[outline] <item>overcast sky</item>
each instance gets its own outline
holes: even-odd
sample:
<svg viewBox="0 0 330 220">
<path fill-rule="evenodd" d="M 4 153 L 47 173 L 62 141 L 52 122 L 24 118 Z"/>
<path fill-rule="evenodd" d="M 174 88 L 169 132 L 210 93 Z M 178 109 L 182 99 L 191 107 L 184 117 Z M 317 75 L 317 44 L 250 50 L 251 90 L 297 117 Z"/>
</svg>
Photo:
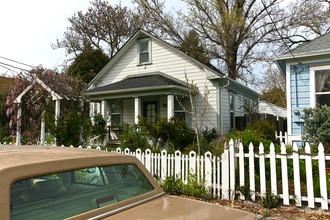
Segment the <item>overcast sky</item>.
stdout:
<svg viewBox="0 0 330 220">
<path fill-rule="evenodd" d="M 67 19 L 78 11 L 86 11 L 90 4 L 90 0 L 2 0 L 0 3 L 0 26 L 1 30 L 0 35 L 0 75 L 12 76 L 15 72 L 3 68 L 4 63 L 29 69 L 29 67 L 15 63 L 9 61 L 3 58 L 8 58 L 22 63 L 34 66 L 42 65 L 43 67 L 53 69 L 60 66 L 65 59 L 65 53 L 63 49 L 59 49 L 55 50 L 51 49 L 51 44 L 56 42 L 56 39 L 61 39 L 66 29 L 70 24 Z M 130 5 L 131 0 L 121 0 L 122 6 Z M 119 3 L 119 0 L 108 0 L 108 2 L 115 4 Z M 19 72 L 18 68 L 13 70 Z M 7 65 L 7 68 L 14 69 Z"/>
</svg>

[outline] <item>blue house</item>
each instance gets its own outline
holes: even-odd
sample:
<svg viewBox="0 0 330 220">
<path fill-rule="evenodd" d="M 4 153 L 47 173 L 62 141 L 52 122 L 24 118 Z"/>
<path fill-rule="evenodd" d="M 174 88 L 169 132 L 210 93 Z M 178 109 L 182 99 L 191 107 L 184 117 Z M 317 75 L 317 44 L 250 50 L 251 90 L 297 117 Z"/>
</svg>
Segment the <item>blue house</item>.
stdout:
<svg viewBox="0 0 330 220">
<path fill-rule="evenodd" d="M 319 105 L 330 105 L 330 32 L 313 40 L 299 46 L 290 52 L 277 57 L 276 62 L 282 73 L 286 78 L 287 109 L 288 137 L 289 143 L 297 142 L 301 142 L 304 134 L 304 121 L 302 118 L 304 108 L 313 108 Z"/>
</svg>

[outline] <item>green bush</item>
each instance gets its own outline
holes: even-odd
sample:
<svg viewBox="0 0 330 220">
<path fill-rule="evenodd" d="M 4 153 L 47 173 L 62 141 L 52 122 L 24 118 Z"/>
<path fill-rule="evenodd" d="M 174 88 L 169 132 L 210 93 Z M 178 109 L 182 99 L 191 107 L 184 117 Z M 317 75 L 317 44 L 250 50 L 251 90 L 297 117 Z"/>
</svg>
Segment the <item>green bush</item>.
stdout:
<svg viewBox="0 0 330 220">
<path fill-rule="evenodd" d="M 187 184 L 183 183 L 182 179 L 172 176 L 167 176 L 164 182 L 160 184 L 164 191 L 169 194 L 176 195 L 185 195 L 190 196 L 201 199 L 205 199 L 209 198 L 208 190 L 206 189 L 204 185 L 204 181 L 200 181 L 200 183 L 197 179 L 197 175 L 189 174 L 187 182 Z"/>
<path fill-rule="evenodd" d="M 274 193 L 267 192 L 265 196 L 263 196 L 261 200 L 261 204 L 263 208 L 269 208 L 269 209 L 278 207 L 280 204 L 280 197 L 277 195 L 272 194 Z"/>
<path fill-rule="evenodd" d="M 148 141 L 148 136 L 145 130 L 145 129 L 142 128 L 135 125 L 124 124 L 123 127 L 123 132 L 120 136 L 119 141 L 120 139 L 120 147 L 123 149 L 128 148 L 133 151 L 134 151 L 139 148 L 142 150 L 144 150 L 151 147 Z"/>
<path fill-rule="evenodd" d="M 176 195 L 182 195 L 184 190 L 184 185 L 181 179 L 180 178 L 176 178 L 173 176 L 167 176 L 163 184 L 161 184 L 161 186 L 164 191 L 165 192 L 169 194 Z"/>
<path fill-rule="evenodd" d="M 101 114 L 97 113 L 98 114 L 95 114 L 93 118 L 94 118 L 94 122 L 92 126 L 91 127 L 91 136 L 94 137 L 99 136 L 99 138 L 98 139 L 102 141 L 105 137 L 106 133 L 106 122 Z M 89 123 L 89 120 L 85 122 L 86 123 Z M 90 126 L 87 124 L 86 127 Z"/>
<path fill-rule="evenodd" d="M 194 132 L 188 128 L 184 121 L 178 120 L 173 119 L 169 121 L 165 118 L 157 118 L 157 123 L 152 123 L 148 120 L 140 116 L 138 125 L 140 129 L 143 129 L 147 133 L 150 140 L 153 144 L 154 148 L 161 149 L 166 147 L 174 150 L 178 150 L 183 151 L 187 146 L 193 142 L 194 138 Z"/>
<path fill-rule="evenodd" d="M 330 144 L 330 106 L 317 106 L 316 108 L 304 109 L 304 115 L 301 117 L 304 119 L 305 123 L 304 127 L 306 135 L 305 134 L 304 139 L 310 143 L 316 148 L 318 144 L 318 143 L 322 142 L 323 144 L 328 145 Z M 324 149 L 328 152 L 330 151 L 329 147 L 328 149 Z"/>
</svg>

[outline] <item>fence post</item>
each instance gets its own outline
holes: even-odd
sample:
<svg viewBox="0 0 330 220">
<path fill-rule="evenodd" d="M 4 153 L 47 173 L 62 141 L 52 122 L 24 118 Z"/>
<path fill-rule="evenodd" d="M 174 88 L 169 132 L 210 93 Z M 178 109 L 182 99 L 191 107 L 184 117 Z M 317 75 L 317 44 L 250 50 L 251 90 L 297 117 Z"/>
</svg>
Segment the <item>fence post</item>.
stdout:
<svg viewBox="0 0 330 220">
<path fill-rule="evenodd" d="M 271 184 L 271 192 L 275 195 L 277 195 L 277 182 L 276 165 L 276 160 L 275 147 L 273 143 L 271 143 L 270 148 L 270 166 Z"/>
<path fill-rule="evenodd" d="M 321 202 L 321 206 L 323 208 L 321 209 L 328 210 L 328 205 L 327 186 L 326 172 L 325 159 L 324 148 L 322 144 L 323 143 L 319 143 L 318 148 L 319 171 L 320 185 Z"/>
<path fill-rule="evenodd" d="M 148 148 L 145 152 L 145 164 L 146 168 L 149 172 L 153 174 L 151 167 L 151 150 L 149 149 Z"/>
<path fill-rule="evenodd" d="M 221 171 L 222 191 L 222 199 L 229 200 L 229 177 L 230 179 L 229 170 L 229 151 L 227 148 L 227 144 L 225 144 L 225 149 L 222 155 L 221 156 L 221 161 L 222 167 Z"/>
<path fill-rule="evenodd" d="M 296 143 L 294 143 L 293 146 L 293 158 L 294 182 L 294 187 L 296 199 L 296 206 L 297 206 L 301 207 L 302 203 L 301 202 L 301 192 L 300 175 L 300 167 L 299 158 L 298 147 Z"/>
<path fill-rule="evenodd" d="M 262 197 L 265 196 L 266 192 L 266 183 L 265 166 L 265 162 L 264 147 L 262 143 L 260 143 L 259 148 L 259 162 L 260 180 L 260 192 Z"/>
<path fill-rule="evenodd" d="M 288 181 L 288 177 L 287 160 L 286 147 L 284 143 L 282 141 L 281 146 L 281 164 L 282 178 L 282 182 L 283 200 L 283 204 L 285 205 L 289 205 L 289 194 Z"/>
<path fill-rule="evenodd" d="M 175 150 L 175 178 L 177 177 L 182 178 L 181 173 L 181 153 L 178 149 L 176 152 Z"/>
<path fill-rule="evenodd" d="M 249 145 L 249 172 L 250 188 L 252 201 L 255 201 L 255 166 L 254 159 L 255 157 L 254 152 L 253 145 L 251 142 Z"/>
<path fill-rule="evenodd" d="M 245 176 L 244 169 L 245 165 L 244 160 L 244 148 L 242 142 L 240 142 L 239 145 L 239 175 L 240 187 L 243 187 L 245 184 Z M 245 199 L 243 194 L 241 192 L 240 194 L 240 199 L 244 200 Z"/>
<path fill-rule="evenodd" d="M 166 150 L 162 150 L 161 153 L 161 165 L 160 169 L 161 175 L 161 180 L 165 181 L 164 180 L 166 179 L 167 175 L 167 152 Z"/>
<path fill-rule="evenodd" d="M 235 183 L 236 185 L 235 178 L 236 177 L 235 170 L 235 144 L 232 138 L 229 142 L 229 166 L 230 184 L 230 199 L 234 199 L 235 197 Z"/>
<path fill-rule="evenodd" d="M 212 174 L 211 176 L 212 170 L 212 155 L 209 151 L 205 153 L 205 187 L 207 188 L 212 186 Z"/>
<path fill-rule="evenodd" d="M 313 181 L 312 166 L 312 162 L 311 151 L 309 143 L 307 143 L 305 147 L 305 154 L 306 152 L 305 158 L 306 164 L 305 162 L 306 168 L 306 175 L 307 191 L 308 205 L 310 208 L 314 208 L 314 192 Z"/>
<path fill-rule="evenodd" d="M 139 160 L 142 164 L 143 163 L 141 155 L 142 152 L 140 148 L 139 147 L 136 151 L 135 155 Z"/>
<path fill-rule="evenodd" d="M 194 175 L 196 174 L 196 152 L 192 151 L 190 151 L 189 154 L 189 172 Z"/>
</svg>

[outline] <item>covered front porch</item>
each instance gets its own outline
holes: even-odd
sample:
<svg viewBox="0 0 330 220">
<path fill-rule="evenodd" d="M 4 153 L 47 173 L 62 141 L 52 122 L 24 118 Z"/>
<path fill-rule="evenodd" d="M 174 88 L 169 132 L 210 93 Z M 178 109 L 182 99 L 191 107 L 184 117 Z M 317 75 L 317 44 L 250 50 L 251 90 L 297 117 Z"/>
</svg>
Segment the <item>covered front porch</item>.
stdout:
<svg viewBox="0 0 330 220">
<path fill-rule="evenodd" d="M 108 136 L 105 141 L 114 141 L 118 139 L 120 134 L 121 128 L 124 123 L 131 124 L 137 124 L 140 116 L 147 118 L 151 122 L 155 123 L 158 117 L 166 118 L 169 120 L 174 117 L 184 120 L 189 124 L 189 119 L 186 113 L 189 105 L 189 93 L 186 83 L 178 81 L 160 73 L 155 73 L 151 74 L 137 75 L 127 77 L 118 82 L 96 88 L 86 92 L 90 101 L 90 110 L 91 114 L 97 113 L 101 113 L 104 118 L 107 122 L 108 131 Z"/>
</svg>

